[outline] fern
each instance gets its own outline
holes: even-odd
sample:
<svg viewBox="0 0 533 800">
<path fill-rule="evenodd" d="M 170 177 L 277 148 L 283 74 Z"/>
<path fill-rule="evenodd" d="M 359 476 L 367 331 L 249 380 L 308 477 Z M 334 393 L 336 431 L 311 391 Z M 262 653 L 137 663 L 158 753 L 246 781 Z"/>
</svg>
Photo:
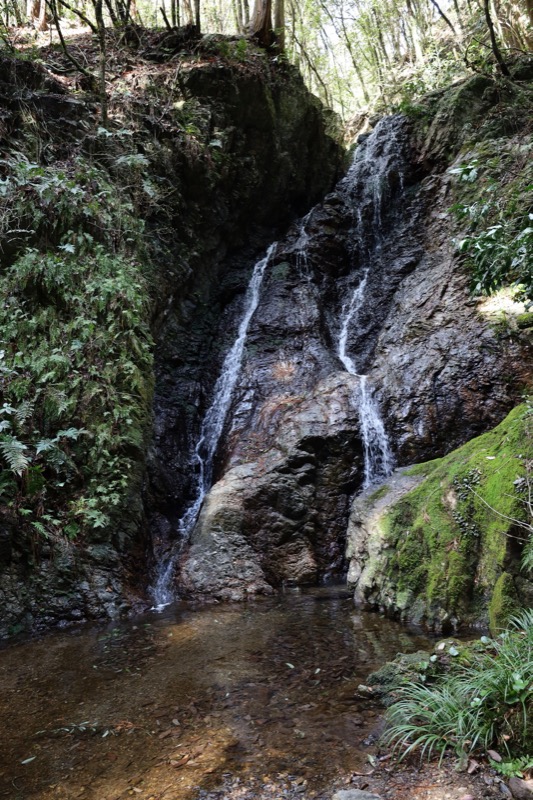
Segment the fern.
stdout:
<svg viewBox="0 0 533 800">
<path fill-rule="evenodd" d="M 27 468 L 29 464 L 29 460 L 25 454 L 27 447 L 14 436 L 4 436 L 0 444 L 0 450 L 10 469 L 16 474 L 21 475 Z"/>
<path fill-rule="evenodd" d="M 18 423 L 22 425 L 30 418 L 33 412 L 34 405 L 32 401 L 24 400 L 18 407 L 15 411 L 15 417 Z"/>
<path fill-rule="evenodd" d="M 34 529 L 41 535 L 45 538 L 48 539 L 50 538 L 50 535 L 48 531 L 42 523 L 38 521 L 33 521 L 31 524 Z"/>
<path fill-rule="evenodd" d="M 66 438 L 72 440 L 77 440 L 80 435 L 87 434 L 88 432 L 87 430 L 82 428 L 80 429 L 72 427 L 65 430 L 58 431 L 55 441 L 57 441 L 61 438 Z"/>
<path fill-rule="evenodd" d="M 36 448 L 36 455 L 47 452 L 56 446 L 56 439 L 43 439 L 37 443 Z"/>
</svg>

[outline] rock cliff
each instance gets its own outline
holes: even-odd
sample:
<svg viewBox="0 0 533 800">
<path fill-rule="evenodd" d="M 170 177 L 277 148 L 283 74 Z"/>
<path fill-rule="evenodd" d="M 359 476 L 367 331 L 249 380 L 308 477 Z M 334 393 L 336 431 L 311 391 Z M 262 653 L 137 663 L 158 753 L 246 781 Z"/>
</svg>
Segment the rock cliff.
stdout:
<svg viewBox="0 0 533 800">
<path fill-rule="evenodd" d="M 450 163 L 459 155 L 466 133 L 457 133 L 456 117 L 480 120 L 490 98 L 471 105 L 472 86 L 465 85 L 453 100 L 462 112 L 441 116 L 440 140 L 436 144 L 434 126 L 420 138 L 420 127 L 401 120 L 381 123 L 369 139 L 363 137 L 354 163 L 359 172 L 354 183 L 343 182 L 276 247 L 262 290 L 262 298 L 249 330 L 246 351 L 212 490 L 190 540 L 180 558 L 179 586 L 190 593 L 236 599 L 286 583 L 305 584 L 342 574 L 344 537 L 352 497 L 365 481 L 364 435 L 360 412 L 360 377 L 347 371 L 340 352 L 341 328 L 358 289 L 365 282 L 364 300 L 348 327 L 347 349 L 358 373 L 364 374 L 382 415 L 397 465 L 443 455 L 475 435 L 497 424 L 517 401 L 531 377 L 530 335 L 515 328 L 507 337 L 469 292 L 469 278 L 455 248 Z M 371 555 L 352 552 L 352 575 Z M 374 573 L 374 587 L 387 576 Z M 524 309 L 517 303 L 514 315 Z"/>
</svg>

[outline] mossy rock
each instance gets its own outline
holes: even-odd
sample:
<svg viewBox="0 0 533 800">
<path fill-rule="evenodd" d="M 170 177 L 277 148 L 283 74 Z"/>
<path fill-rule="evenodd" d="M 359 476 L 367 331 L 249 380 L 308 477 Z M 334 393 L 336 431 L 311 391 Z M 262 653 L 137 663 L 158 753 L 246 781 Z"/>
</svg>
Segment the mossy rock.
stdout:
<svg viewBox="0 0 533 800">
<path fill-rule="evenodd" d="M 525 521 L 526 511 L 520 489 L 525 477 L 525 461 L 533 456 L 532 419 L 525 406 L 519 406 L 494 430 L 472 440 L 443 458 L 414 467 L 410 472 L 427 475 L 422 483 L 389 507 L 382 527 L 387 557 L 381 567 L 381 580 L 390 598 L 392 586 L 393 606 L 405 617 L 411 620 L 410 608 L 425 609 L 421 620 L 438 628 L 454 627 L 462 622 L 487 622 L 487 605 L 491 599 L 491 617 L 497 626 L 507 613 L 512 576 L 520 572 L 520 547 L 512 519 Z M 408 595 L 413 599 L 405 609 L 399 601 Z M 519 604 L 515 590 L 513 610 Z"/>
<path fill-rule="evenodd" d="M 429 663 L 430 653 L 426 651 L 419 651 L 409 654 L 399 654 L 391 661 L 386 663 L 379 669 L 369 675 L 366 682 L 373 690 L 373 694 L 385 707 L 397 700 L 395 693 L 404 684 L 414 682 L 421 683 L 424 671 Z"/>
<path fill-rule="evenodd" d="M 519 610 L 519 601 L 512 576 L 505 572 L 500 575 L 496 583 L 489 606 L 489 620 L 491 633 L 495 636 L 506 628 L 507 623 L 510 617 Z"/>
<path fill-rule="evenodd" d="M 533 312 L 528 312 L 520 314 L 516 317 L 516 324 L 519 329 L 525 329 L 533 327 Z"/>
</svg>

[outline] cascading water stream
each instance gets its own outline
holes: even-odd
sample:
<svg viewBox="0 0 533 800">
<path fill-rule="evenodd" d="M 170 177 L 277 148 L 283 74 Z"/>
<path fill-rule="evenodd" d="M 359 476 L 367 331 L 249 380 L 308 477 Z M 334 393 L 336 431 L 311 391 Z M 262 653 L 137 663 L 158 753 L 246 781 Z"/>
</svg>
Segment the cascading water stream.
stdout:
<svg viewBox="0 0 533 800">
<path fill-rule="evenodd" d="M 375 337 L 374 307 L 380 313 L 376 276 L 387 263 L 386 228 L 394 228 L 398 214 L 396 199 L 403 185 L 405 141 L 402 118 L 389 118 L 381 121 L 371 135 L 358 147 L 352 164 L 346 176 L 336 187 L 334 204 L 350 220 L 351 242 L 343 244 L 341 256 L 357 267 L 347 279 L 350 287 L 337 334 L 337 355 L 347 372 L 357 379 L 357 387 L 351 399 L 360 417 L 360 431 L 364 452 L 364 488 L 384 479 L 393 469 L 393 459 L 385 428 L 365 372 Z M 240 372 L 249 325 L 259 303 L 263 278 L 276 243 L 255 266 L 244 300 L 244 308 L 235 340 L 226 356 L 214 388 L 213 400 L 203 420 L 199 436 L 190 462 L 195 474 L 191 501 L 179 522 L 176 539 L 168 556 L 161 560 L 157 577 L 151 591 L 155 605 L 160 608 L 175 599 L 172 584 L 178 560 L 185 556 L 184 546 L 191 538 L 205 500 L 213 482 L 215 460 Z M 296 331 L 296 341 L 304 332 L 311 348 L 310 359 L 320 358 L 322 344 L 315 341 L 307 306 L 320 308 L 317 293 L 324 287 L 322 271 L 312 267 L 310 254 L 321 246 L 322 233 L 320 227 L 324 205 L 311 210 L 300 222 L 287 252 L 293 256 L 297 281 L 291 289 L 297 323 L 288 329 Z M 288 340 L 288 353 L 296 345 Z"/>
<path fill-rule="evenodd" d="M 403 188 L 403 166 L 400 158 L 397 135 L 399 118 L 387 118 L 381 121 L 362 147 L 356 150 L 354 160 L 343 183 L 344 191 L 354 199 L 354 236 L 357 246 L 368 264 L 379 259 L 382 245 L 382 211 L 391 191 L 390 175 L 396 176 L 399 186 Z M 390 474 L 394 464 L 391 449 L 379 408 L 369 389 L 367 375 L 359 373 L 356 362 L 347 352 L 349 332 L 356 329 L 360 313 L 364 305 L 370 271 L 368 266 L 364 269 L 362 277 L 344 308 L 338 340 L 338 357 L 348 372 L 359 379 L 359 388 L 357 401 L 364 452 L 364 477 L 363 488 L 367 488 Z M 388 135 L 383 137 L 384 130 Z"/>
<path fill-rule="evenodd" d="M 363 305 L 369 270 L 367 267 L 361 281 L 354 291 L 346 311 L 342 324 L 338 344 L 338 356 L 348 372 L 359 379 L 358 406 L 364 452 L 364 477 L 363 488 L 367 488 L 390 474 L 393 468 L 393 459 L 388 439 L 383 422 L 379 413 L 379 409 L 368 389 L 366 375 L 358 373 L 356 364 L 346 351 L 347 341 L 350 325 L 356 321 L 358 313 Z"/>
<path fill-rule="evenodd" d="M 266 268 L 278 243 L 273 243 L 263 258 L 256 263 L 245 295 L 243 315 L 240 322 L 236 338 L 225 358 L 214 388 L 213 400 L 203 420 L 198 441 L 193 454 L 193 463 L 197 469 L 194 499 L 178 523 L 180 537 L 169 558 L 161 563 L 155 583 L 151 590 L 156 610 L 160 609 L 173 601 L 172 579 L 177 560 L 180 554 L 180 545 L 187 540 L 195 525 L 205 498 L 212 484 L 214 461 L 237 379 L 240 371 L 249 325 L 259 303 L 261 287 Z"/>
</svg>

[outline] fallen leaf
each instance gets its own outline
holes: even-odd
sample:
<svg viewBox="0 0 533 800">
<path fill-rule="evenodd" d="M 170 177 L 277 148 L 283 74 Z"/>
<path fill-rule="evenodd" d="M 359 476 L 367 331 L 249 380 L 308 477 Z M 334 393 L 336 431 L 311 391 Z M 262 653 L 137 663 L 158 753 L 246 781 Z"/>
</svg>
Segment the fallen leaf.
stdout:
<svg viewBox="0 0 533 800">
<path fill-rule="evenodd" d="M 191 756 L 187 754 L 180 759 L 178 760 L 171 760 L 170 762 L 171 766 L 172 766 L 177 769 L 183 767 L 190 760 Z"/>
</svg>

